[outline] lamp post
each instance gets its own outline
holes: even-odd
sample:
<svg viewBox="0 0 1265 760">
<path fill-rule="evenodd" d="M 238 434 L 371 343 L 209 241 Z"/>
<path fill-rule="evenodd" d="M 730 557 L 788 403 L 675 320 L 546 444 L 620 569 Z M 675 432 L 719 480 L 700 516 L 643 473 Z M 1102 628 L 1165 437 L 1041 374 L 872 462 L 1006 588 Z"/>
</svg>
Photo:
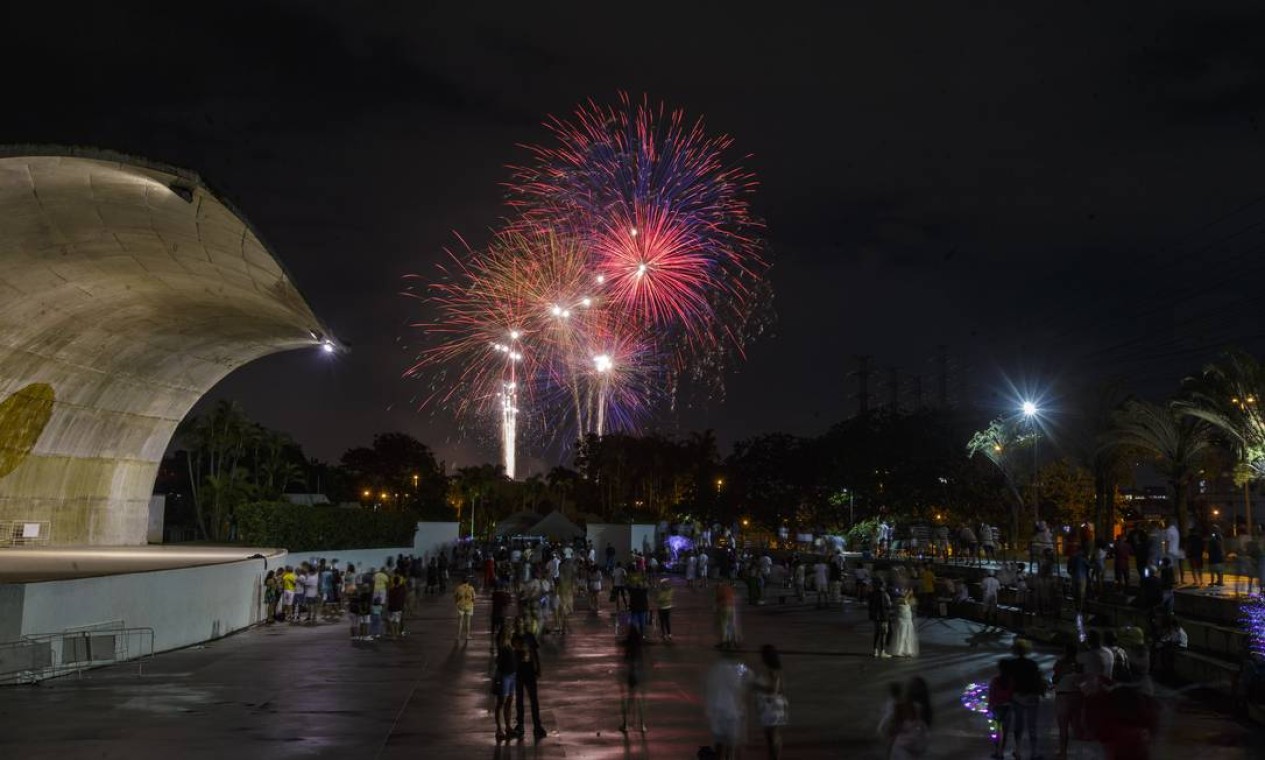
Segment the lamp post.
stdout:
<svg viewBox="0 0 1265 760">
<path fill-rule="evenodd" d="M 1033 436 L 1033 462 L 1032 483 L 1034 526 L 1039 522 L 1039 491 L 1038 468 L 1038 453 L 1039 437 L 1037 429 L 1037 418 L 1039 410 L 1033 401 L 1025 401 L 1022 405 L 1022 412 L 1031 427 Z"/>
</svg>

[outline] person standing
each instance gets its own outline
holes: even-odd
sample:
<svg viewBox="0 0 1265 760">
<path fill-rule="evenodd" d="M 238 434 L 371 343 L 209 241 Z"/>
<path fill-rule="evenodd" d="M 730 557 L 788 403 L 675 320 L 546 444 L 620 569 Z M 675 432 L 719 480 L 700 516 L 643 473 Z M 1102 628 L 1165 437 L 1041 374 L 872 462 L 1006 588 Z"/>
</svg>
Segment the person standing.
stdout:
<svg viewBox="0 0 1265 760">
<path fill-rule="evenodd" d="M 671 616 L 673 605 L 673 597 L 674 591 L 669 579 L 665 577 L 659 580 L 659 586 L 656 596 L 656 604 L 658 611 L 659 626 L 662 640 L 666 642 L 672 642 Z"/>
<path fill-rule="evenodd" d="M 985 559 L 990 562 L 996 560 L 996 535 L 994 529 L 986 523 L 982 523 L 980 527 L 978 537 Z"/>
<path fill-rule="evenodd" d="M 542 673 L 537 638 L 521 617 L 516 625 L 516 632 L 512 642 L 516 660 L 516 723 L 511 733 L 513 737 L 522 739 L 524 735 L 525 697 L 530 700 L 534 739 L 538 741 L 547 736 L 540 716 L 538 697 L 538 680 Z"/>
<path fill-rule="evenodd" d="M 881 578 L 876 578 L 869 600 L 869 618 L 874 626 L 873 649 L 873 656 L 877 658 L 887 658 L 891 656 L 887 651 L 887 643 L 890 629 L 892 610 L 891 600 L 887 592 L 885 581 Z"/>
<path fill-rule="evenodd" d="M 1069 741 L 1073 734 L 1079 736 L 1081 732 L 1079 726 L 1082 708 L 1081 677 L 1079 671 L 1077 644 L 1068 643 L 1063 656 L 1055 663 L 1053 672 L 1056 718 L 1058 723 L 1059 751 L 1057 757 L 1062 759 L 1067 757 Z"/>
<path fill-rule="evenodd" d="M 1013 686 L 1008 670 L 1008 660 L 1004 659 L 999 662 L 999 672 L 990 680 L 988 694 L 989 712 L 991 716 L 997 723 L 997 736 L 991 757 L 995 760 L 1003 760 L 1006 744 L 1011 731 L 1012 723 L 1012 714 Z"/>
<path fill-rule="evenodd" d="M 892 638 L 891 655 L 897 657 L 917 657 L 919 653 L 919 643 L 913 617 L 913 595 L 911 591 L 907 590 L 898 597 L 895 607 L 895 617 Z"/>
<path fill-rule="evenodd" d="M 269 570 L 266 575 L 263 582 L 264 588 L 264 597 L 266 616 L 265 624 L 270 625 L 276 621 L 279 595 L 277 578 L 275 570 Z"/>
<path fill-rule="evenodd" d="M 1207 545 L 1208 562 L 1210 569 L 1210 579 L 1209 587 L 1215 586 L 1219 587 L 1224 585 L 1224 545 L 1219 526 L 1213 524 L 1208 538 Z"/>
<path fill-rule="evenodd" d="M 1114 546 L 1114 576 L 1116 591 L 1121 591 L 1127 588 L 1129 580 L 1129 562 L 1132 552 L 1132 546 L 1126 535 L 1122 533 L 1116 540 Z"/>
<path fill-rule="evenodd" d="M 286 566 L 282 575 L 282 604 L 283 620 L 289 622 L 294 622 L 295 618 L 294 608 L 295 604 L 296 590 L 298 586 L 298 577 L 292 566 Z"/>
<path fill-rule="evenodd" d="M 987 576 L 982 579 L 981 584 L 985 623 L 996 624 L 998 609 L 998 598 L 1001 585 L 994 570 L 989 570 Z"/>
<path fill-rule="evenodd" d="M 1011 675 L 1014 693 L 1012 698 L 1015 742 L 1014 759 L 1019 760 L 1024 734 L 1028 734 L 1029 740 L 1030 758 L 1035 758 L 1039 756 L 1037 749 L 1039 741 L 1038 725 L 1040 701 L 1046 690 L 1046 686 L 1037 663 L 1029 657 L 1032 647 L 1027 639 L 1017 638 L 1011 650 L 1015 656 L 1008 661 L 1007 667 Z"/>
<path fill-rule="evenodd" d="M 814 583 L 816 594 L 816 608 L 820 609 L 828 606 L 828 585 L 829 581 L 828 577 L 829 569 L 824 558 L 819 558 L 814 567 Z"/>
<path fill-rule="evenodd" d="M 320 579 L 317 570 L 310 565 L 306 565 L 301 579 L 303 591 L 305 618 L 306 624 L 316 624 L 320 605 L 320 593 L 319 589 Z"/>
<path fill-rule="evenodd" d="M 388 591 L 387 599 L 388 630 L 390 638 L 397 639 L 404 636 L 403 619 L 403 614 L 408 595 L 406 576 L 398 573 L 392 577 L 391 586 Z"/>
<path fill-rule="evenodd" d="M 466 643 L 469 639 L 476 592 L 471 584 L 470 579 L 466 578 L 456 588 L 453 593 L 453 597 L 458 619 L 458 625 L 456 639 L 457 643 Z"/>
<path fill-rule="evenodd" d="M 617 562 L 612 572 L 612 588 L 610 600 L 615 606 L 616 613 L 627 607 L 628 601 L 626 587 L 628 572 L 624 567 L 622 563 Z"/>
<path fill-rule="evenodd" d="M 1178 576 L 1178 581 L 1184 584 L 1184 577 L 1185 569 L 1182 564 L 1184 553 L 1180 531 L 1175 520 L 1170 519 L 1163 535 L 1165 555 L 1169 558 Z"/>
<path fill-rule="evenodd" d="M 693 590 L 695 586 L 695 582 L 698 568 L 698 559 L 695 554 L 691 553 L 687 556 L 686 563 L 686 585 L 688 589 Z"/>
<path fill-rule="evenodd" d="M 705 589 L 709 584 L 709 575 L 710 571 L 709 567 L 710 559 L 706 551 L 701 551 L 698 557 L 698 577 L 700 586 Z"/>
</svg>

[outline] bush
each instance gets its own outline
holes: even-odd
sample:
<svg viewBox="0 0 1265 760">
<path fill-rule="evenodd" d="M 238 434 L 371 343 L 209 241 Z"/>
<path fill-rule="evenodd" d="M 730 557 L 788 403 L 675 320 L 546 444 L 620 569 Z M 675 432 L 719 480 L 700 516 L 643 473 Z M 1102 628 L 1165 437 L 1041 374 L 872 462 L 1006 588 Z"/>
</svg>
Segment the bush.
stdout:
<svg viewBox="0 0 1265 760">
<path fill-rule="evenodd" d="M 282 548 L 292 551 L 322 551 L 329 550 L 412 546 L 417 519 L 411 514 L 377 512 L 365 509 L 349 509 L 325 505 L 319 506 L 296 505 L 286 502 L 257 502 L 240 505 L 236 511 L 239 540 L 248 545 Z"/>
</svg>

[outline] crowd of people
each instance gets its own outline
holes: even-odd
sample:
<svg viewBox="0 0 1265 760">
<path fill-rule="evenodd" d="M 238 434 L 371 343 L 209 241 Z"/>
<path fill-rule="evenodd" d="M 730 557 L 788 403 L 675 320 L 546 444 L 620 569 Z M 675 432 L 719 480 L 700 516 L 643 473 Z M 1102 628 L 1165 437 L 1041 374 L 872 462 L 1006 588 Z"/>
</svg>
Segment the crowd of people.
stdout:
<svg viewBox="0 0 1265 760">
<path fill-rule="evenodd" d="M 426 557 L 397 556 L 374 568 L 319 559 L 269 572 L 264 582 L 269 624 L 312 625 L 349 616 L 353 641 L 405 637 L 405 606 L 425 598 L 450 596 L 455 616 L 454 642 L 463 648 L 483 623 L 473 618 L 478 599 L 486 599 L 488 612 L 490 709 L 497 741 L 524 739 L 528 715 L 536 741 L 548 736 L 539 709 L 543 637 L 573 635 L 576 608 L 602 621 L 609 612 L 619 650 L 619 731 L 648 732 L 646 689 L 650 671 L 648 642 L 672 645 L 676 592 L 709 592 L 719 657 L 707 673 L 702 696 L 713 741 L 699 756 L 733 758 L 745 735 L 749 707 L 753 706 L 771 758 L 780 756 L 790 708 L 778 649 L 772 643 L 759 647 L 760 661 L 754 668 L 743 660 L 739 597 L 745 591 L 746 607 L 790 600 L 822 610 L 856 609 L 873 624 L 872 657 L 879 659 L 919 657 L 918 615 L 949 615 L 971 604 L 988 623 L 996 623 L 1002 602 L 1024 611 L 1054 615 L 1068 600 L 1079 606 L 1091 594 L 1135 581 L 1139 599 L 1158 586 L 1157 608 L 1163 613 L 1173 609 L 1163 593 L 1174 586 L 1171 542 L 1163 537 L 1156 552 L 1149 532 L 1120 538 L 1128 548 L 1093 558 L 1101 543 L 1087 540 L 1073 548 L 1062 574 L 1052 545 L 1030 560 L 993 561 L 985 571 L 964 571 L 930 561 L 894 558 L 880 564 L 838 551 L 809 554 L 694 547 L 669 557 L 666 551 L 635 551 L 623 562 L 609 544 L 602 553 L 590 542 L 507 542 L 479 545 L 464 543 Z M 1071 739 L 1094 739 L 1115 749 L 1153 731 L 1152 672 L 1171 671 L 1175 653 L 1187 645 L 1186 633 L 1171 614 L 1161 614 L 1150 633 L 1134 629 L 1118 639 L 1113 632 L 1089 631 L 1083 646 L 1069 648 L 1047 676 L 1035 664 L 1026 640 L 1016 641 L 1012 658 L 1003 659 L 989 688 L 989 707 L 999 727 L 995 758 L 1010 748 L 1016 758 L 1035 755 L 1047 695 L 1052 695 L 1062 757 Z M 891 758 L 920 757 L 926 752 L 932 717 L 926 681 L 918 678 L 894 685 L 878 729 Z M 1139 556 L 1139 543 L 1147 545 L 1143 573 L 1107 578 L 1106 564 Z M 1185 551 L 1197 548 L 1190 538 L 1180 544 Z"/>
</svg>

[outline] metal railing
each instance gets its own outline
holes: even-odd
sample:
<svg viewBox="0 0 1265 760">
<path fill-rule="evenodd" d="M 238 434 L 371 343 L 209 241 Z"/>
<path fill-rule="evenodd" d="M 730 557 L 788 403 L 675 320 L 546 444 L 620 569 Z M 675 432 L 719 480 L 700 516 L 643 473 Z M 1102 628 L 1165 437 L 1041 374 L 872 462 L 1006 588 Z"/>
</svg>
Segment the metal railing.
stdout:
<svg viewBox="0 0 1265 760">
<path fill-rule="evenodd" d="M 0 546 L 19 546 L 48 545 L 51 535 L 51 522 L 46 520 L 0 520 Z"/>
<path fill-rule="evenodd" d="M 154 629 L 146 627 L 129 628 L 122 625 L 122 621 L 113 621 L 56 633 L 26 635 L 17 641 L 0 642 L 0 684 L 32 683 L 73 673 L 81 674 L 83 670 L 129 661 L 137 662 L 137 676 L 143 674 L 144 660 L 154 656 Z"/>
</svg>

